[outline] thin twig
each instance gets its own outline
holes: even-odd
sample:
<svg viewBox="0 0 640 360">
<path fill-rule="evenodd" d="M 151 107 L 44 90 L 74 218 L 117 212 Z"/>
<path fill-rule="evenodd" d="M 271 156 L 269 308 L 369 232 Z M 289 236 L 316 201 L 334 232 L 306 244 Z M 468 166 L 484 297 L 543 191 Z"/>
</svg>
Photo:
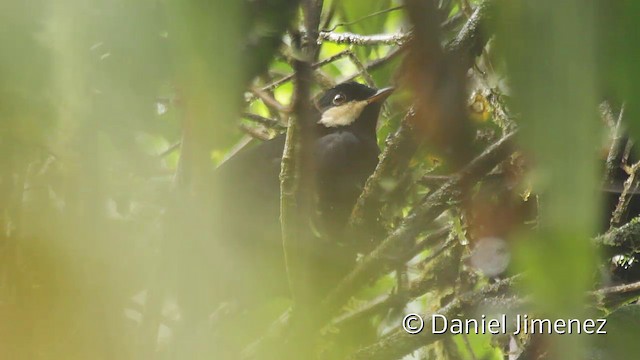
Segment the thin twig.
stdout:
<svg viewBox="0 0 640 360">
<path fill-rule="evenodd" d="M 232 158 L 242 150 L 248 146 L 255 139 L 248 135 L 245 135 L 234 145 L 232 147 L 229 151 L 227 151 L 224 157 L 217 166 L 220 166 L 230 159 Z"/>
<path fill-rule="evenodd" d="M 261 100 L 268 107 L 273 111 L 280 113 L 284 113 L 287 114 L 291 113 L 291 109 L 283 105 L 279 102 L 266 91 L 262 89 L 255 87 L 251 87 L 250 92 L 255 96 Z"/>
<path fill-rule="evenodd" d="M 158 157 L 163 158 L 169 155 L 180 148 L 181 144 L 181 142 L 179 141 L 171 145 L 165 150 L 158 154 Z"/>
<path fill-rule="evenodd" d="M 242 131 L 251 137 L 257 139 L 261 141 L 265 141 L 270 139 L 271 137 L 267 130 L 263 128 L 261 130 L 261 128 L 249 126 L 245 124 L 240 124 L 240 130 Z"/>
<path fill-rule="evenodd" d="M 251 120 L 272 129 L 277 130 L 284 130 L 286 127 L 277 120 L 265 117 L 252 113 L 248 112 L 244 112 L 242 115 L 243 118 Z"/>
<path fill-rule="evenodd" d="M 375 88 L 376 86 L 375 82 L 372 77 L 367 70 L 367 69 L 353 52 L 349 51 L 348 56 L 350 59 L 358 69 L 360 74 L 362 75 L 368 85 Z"/>
<path fill-rule="evenodd" d="M 323 29 L 322 32 L 331 32 L 335 30 L 336 28 L 340 27 L 353 25 L 367 19 L 380 15 L 398 10 L 402 9 L 404 7 L 402 6 L 397 6 L 390 8 L 371 13 L 358 19 L 349 22 L 339 23 L 333 26 L 332 28 L 328 29 Z"/>
<path fill-rule="evenodd" d="M 350 53 L 350 50 L 344 50 L 327 58 L 317 62 L 312 65 L 312 69 L 317 69 L 325 65 L 333 62 L 342 58 L 346 56 Z M 290 74 L 271 83 L 261 88 L 263 91 L 267 91 L 272 90 L 293 79 L 294 74 Z"/>
<path fill-rule="evenodd" d="M 382 57 L 372 61 L 365 65 L 365 69 L 369 72 L 377 69 L 386 64 L 400 55 L 407 47 L 397 47 L 390 51 L 389 53 Z M 344 81 L 350 81 L 356 78 L 362 74 L 359 72 L 352 75 L 342 80 Z"/>
</svg>

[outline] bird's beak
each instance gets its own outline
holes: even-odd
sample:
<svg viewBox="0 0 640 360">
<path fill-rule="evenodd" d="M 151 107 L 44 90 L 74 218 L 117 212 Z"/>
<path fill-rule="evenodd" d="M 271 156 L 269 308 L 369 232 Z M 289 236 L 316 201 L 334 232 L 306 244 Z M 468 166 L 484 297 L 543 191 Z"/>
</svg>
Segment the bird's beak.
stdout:
<svg viewBox="0 0 640 360">
<path fill-rule="evenodd" d="M 387 88 L 380 89 L 373 95 L 366 100 L 368 104 L 382 102 L 389 96 L 392 94 L 395 89 L 394 87 L 385 87 Z"/>
</svg>

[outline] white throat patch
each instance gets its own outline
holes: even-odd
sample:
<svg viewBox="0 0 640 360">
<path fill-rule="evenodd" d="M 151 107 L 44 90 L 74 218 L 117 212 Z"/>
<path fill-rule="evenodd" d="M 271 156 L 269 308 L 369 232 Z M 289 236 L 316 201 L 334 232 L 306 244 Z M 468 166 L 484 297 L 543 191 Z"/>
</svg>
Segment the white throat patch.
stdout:
<svg viewBox="0 0 640 360">
<path fill-rule="evenodd" d="M 351 101 L 336 107 L 332 107 L 323 112 L 320 120 L 318 123 L 328 127 L 346 126 L 352 124 L 360 115 L 368 103 L 365 99 L 362 101 Z"/>
</svg>

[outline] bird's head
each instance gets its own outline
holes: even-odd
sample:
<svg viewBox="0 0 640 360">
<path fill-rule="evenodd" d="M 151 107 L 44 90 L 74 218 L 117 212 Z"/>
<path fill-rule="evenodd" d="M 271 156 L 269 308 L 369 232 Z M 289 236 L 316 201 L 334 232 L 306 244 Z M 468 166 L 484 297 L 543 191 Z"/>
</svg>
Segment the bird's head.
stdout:
<svg viewBox="0 0 640 360">
<path fill-rule="evenodd" d="M 324 92 L 316 101 L 316 105 L 321 115 L 318 123 L 327 128 L 333 128 L 344 127 L 353 125 L 366 127 L 375 129 L 378 117 L 382 104 L 387 97 L 393 92 L 394 88 L 389 87 L 381 89 L 377 89 L 355 82 L 344 82 Z"/>
</svg>

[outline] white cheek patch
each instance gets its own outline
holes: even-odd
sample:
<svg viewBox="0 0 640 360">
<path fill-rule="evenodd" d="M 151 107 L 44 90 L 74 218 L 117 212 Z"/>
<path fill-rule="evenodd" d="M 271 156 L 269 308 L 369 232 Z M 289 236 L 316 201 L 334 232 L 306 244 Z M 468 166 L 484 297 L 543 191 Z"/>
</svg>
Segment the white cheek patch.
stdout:
<svg viewBox="0 0 640 360">
<path fill-rule="evenodd" d="M 346 126 L 352 124 L 360 115 L 366 106 L 368 101 L 364 100 L 362 101 L 354 101 L 348 102 L 342 105 L 330 108 L 323 112 L 321 119 L 318 123 L 328 127 Z"/>
</svg>

